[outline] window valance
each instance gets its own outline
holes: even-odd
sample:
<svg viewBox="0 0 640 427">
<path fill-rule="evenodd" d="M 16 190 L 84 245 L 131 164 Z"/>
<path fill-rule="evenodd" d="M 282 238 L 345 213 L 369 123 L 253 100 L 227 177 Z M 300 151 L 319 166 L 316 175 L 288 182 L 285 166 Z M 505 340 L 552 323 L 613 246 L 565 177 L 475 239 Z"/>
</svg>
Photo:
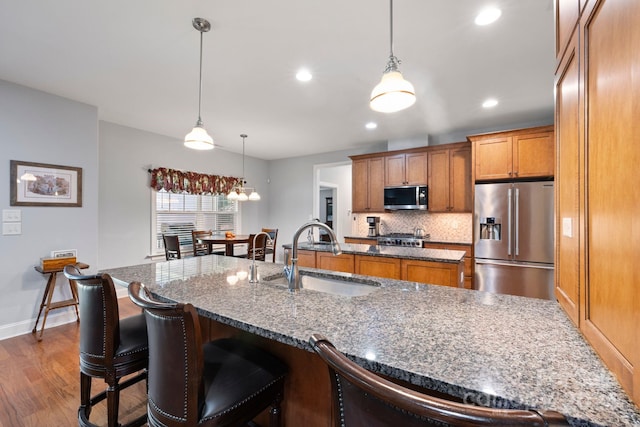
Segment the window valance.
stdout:
<svg viewBox="0 0 640 427">
<path fill-rule="evenodd" d="M 150 187 L 158 191 L 163 189 L 168 192 L 178 193 L 199 194 L 228 194 L 234 186 L 240 184 L 240 179 L 234 177 L 203 174 L 194 172 L 163 168 L 149 169 L 151 176 Z"/>
</svg>

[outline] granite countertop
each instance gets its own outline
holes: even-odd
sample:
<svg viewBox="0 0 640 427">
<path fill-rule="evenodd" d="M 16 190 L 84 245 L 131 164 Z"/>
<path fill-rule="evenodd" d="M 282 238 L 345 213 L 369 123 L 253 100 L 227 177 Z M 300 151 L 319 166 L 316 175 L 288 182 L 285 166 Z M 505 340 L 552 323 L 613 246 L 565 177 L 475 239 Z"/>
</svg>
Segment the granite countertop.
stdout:
<svg viewBox="0 0 640 427">
<path fill-rule="evenodd" d="M 424 243 L 440 243 L 444 244 L 467 245 L 471 245 L 474 243 L 471 241 L 467 241 L 455 240 L 439 238 L 423 238 Z M 352 239 L 364 239 L 368 240 L 377 241 L 377 237 L 363 236 L 344 236 L 345 239 L 351 238 Z M 382 234 L 380 237 L 384 237 Z"/>
<path fill-rule="evenodd" d="M 245 278 L 251 262 L 245 259 L 212 255 L 105 270 L 121 285 L 140 280 L 158 297 L 165 300 L 192 303 L 203 316 L 282 343 L 311 351 L 308 340 L 312 333 L 322 333 L 340 350 L 368 369 L 486 406 L 509 408 L 534 408 L 556 410 L 566 415 L 572 425 L 616 426 L 640 425 L 640 412 L 555 301 L 487 293 L 478 291 L 375 278 L 382 287 L 365 296 L 345 297 L 304 289 L 293 295 L 284 287 L 262 282 L 253 285 Z M 257 261 L 261 277 L 281 273 L 283 265 Z M 332 273 L 347 279 L 372 278 L 344 273 Z"/>
<path fill-rule="evenodd" d="M 340 243 L 340 246 L 343 253 L 384 257 L 431 261 L 449 263 L 458 263 L 464 260 L 465 251 L 448 250 L 444 249 L 431 249 L 394 246 L 373 245 Z M 298 248 L 302 250 L 323 251 L 331 252 L 330 245 L 325 243 L 316 243 L 312 244 L 306 243 L 299 243 Z M 283 248 L 288 249 L 292 249 L 292 244 L 283 244 Z"/>
</svg>

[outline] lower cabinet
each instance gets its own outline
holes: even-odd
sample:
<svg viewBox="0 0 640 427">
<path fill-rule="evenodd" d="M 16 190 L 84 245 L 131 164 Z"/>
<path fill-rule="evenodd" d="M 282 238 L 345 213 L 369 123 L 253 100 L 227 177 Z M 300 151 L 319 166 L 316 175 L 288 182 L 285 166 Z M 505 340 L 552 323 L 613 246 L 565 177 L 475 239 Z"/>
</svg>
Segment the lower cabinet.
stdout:
<svg viewBox="0 0 640 427">
<path fill-rule="evenodd" d="M 298 250 L 297 254 L 298 260 L 298 267 L 316 268 L 316 252 L 308 250 Z M 288 265 L 288 257 L 287 260 Z"/>
<path fill-rule="evenodd" d="M 390 258 L 373 256 L 357 255 L 355 257 L 355 273 L 358 274 L 393 279 L 401 279 L 400 270 L 401 260 L 397 258 Z"/>
<path fill-rule="evenodd" d="M 334 255 L 330 252 L 324 252 L 318 251 L 316 254 L 316 268 L 347 273 L 354 273 L 354 254 L 346 254 Z"/>
<path fill-rule="evenodd" d="M 426 242 L 422 244 L 424 248 L 433 249 L 445 249 L 450 250 L 465 251 L 464 264 L 464 287 L 467 289 L 473 289 L 473 277 L 474 273 L 473 268 L 473 260 L 472 247 L 471 245 L 459 244 L 433 243 Z"/>
<path fill-rule="evenodd" d="M 464 262 L 456 263 L 444 263 L 428 261 L 402 259 L 401 262 L 401 280 L 430 284 L 435 284 L 453 287 L 463 287 L 464 282 L 463 271 Z"/>
<path fill-rule="evenodd" d="M 371 239 L 359 238 L 355 238 L 345 237 L 345 243 L 350 244 L 360 244 L 373 245 L 377 245 L 377 241 L 375 238 Z"/>
</svg>

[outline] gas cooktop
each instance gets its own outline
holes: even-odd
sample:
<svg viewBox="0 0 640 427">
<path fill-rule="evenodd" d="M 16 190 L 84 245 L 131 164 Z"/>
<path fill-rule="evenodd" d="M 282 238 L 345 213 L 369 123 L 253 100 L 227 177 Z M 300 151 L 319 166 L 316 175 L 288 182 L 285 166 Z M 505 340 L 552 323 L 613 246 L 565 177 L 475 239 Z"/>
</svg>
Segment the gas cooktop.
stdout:
<svg viewBox="0 0 640 427">
<path fill-rule="evenodd" d="M 377 240 L 378 245 L 391 246 L 395 246 L 416 247 L 421 248 L 423 245 L 423 238 L 416 237 L 411 233 L 389 233 L 391 234 L 383 235 L 379 236 Z"/>
</svg>

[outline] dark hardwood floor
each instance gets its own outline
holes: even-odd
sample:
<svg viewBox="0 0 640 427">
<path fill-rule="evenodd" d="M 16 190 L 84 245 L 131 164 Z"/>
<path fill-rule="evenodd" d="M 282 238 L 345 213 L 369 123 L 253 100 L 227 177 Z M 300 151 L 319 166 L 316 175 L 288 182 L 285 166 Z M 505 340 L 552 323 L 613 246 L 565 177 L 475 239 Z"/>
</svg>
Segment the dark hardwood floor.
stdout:
<svg viewBox="0 0 640 427">
<path fill-rule="evenodd" d="M 65 325 L 45 329 L 42 342 L 38 342 L 34 334 L 28 334 L 0 341 L 0 427 L 77 426 L 77 412 L 79 404 L 79 378 L 78 355 L 79 324 L 75 322 Z M 134 418 L 146 411 L 146 399 L 145 382 L 143 381 L 121 392 L 120 403 L 120 421 L 125 422 Z M 106 400 L 95 406 L 91 414 L 91 421 L 101 426 L 106 424 Z M 120 317 L 128 317 L 141 311 L 126 297 L 119 299 Z M 102 379 L 94 379 L 92 385 L 92 394 L 104 390 L 106 385 Z"/>
</svg>

